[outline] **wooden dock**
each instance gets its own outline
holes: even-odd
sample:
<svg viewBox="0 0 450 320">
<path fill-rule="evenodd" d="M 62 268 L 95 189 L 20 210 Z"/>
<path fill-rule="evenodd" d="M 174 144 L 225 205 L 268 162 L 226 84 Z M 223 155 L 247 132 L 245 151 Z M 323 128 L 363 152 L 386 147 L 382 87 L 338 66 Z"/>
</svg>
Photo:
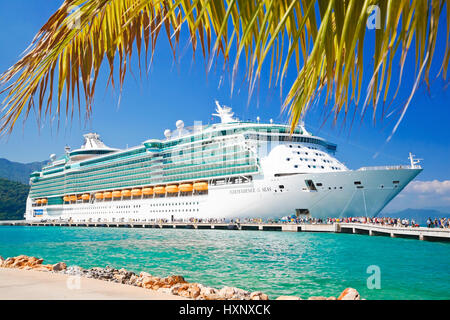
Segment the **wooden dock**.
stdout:
<svg viewBox="0 0 450 320">
<path fill-rule="evenodd" d="M 128 228 L 191 229 L 208 229 L 231 230 L 279 231 L 290 232 L 317 232 L 344 233 L 363 234 L 371 236 L 388 236 L 394 238 L 408 238 L 432 241 L 450 241 L 450 229 L 440 228 L 410 227 L 395 227 L 371 224 L 355 223 L 313 224 L 277 223 L 220 223 L 198 222 L 103 222 L 77 222 L 57 221 L 35 222 L 20 220 L 14 221 L 0 221 L 0 225 L 19 226 L 31 226 L 86 227 L 105 227 Z"/>
</svg>

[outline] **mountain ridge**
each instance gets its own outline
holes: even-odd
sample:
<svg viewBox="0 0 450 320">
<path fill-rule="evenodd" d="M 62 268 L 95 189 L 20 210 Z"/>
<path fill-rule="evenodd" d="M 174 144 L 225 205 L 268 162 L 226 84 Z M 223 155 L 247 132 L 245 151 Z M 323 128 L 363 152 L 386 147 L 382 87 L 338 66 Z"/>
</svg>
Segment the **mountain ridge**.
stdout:
<svg viewBox="0 0 450 320">
<path fill-rule="evenodd" d="M 40 161 L 42 162 L 37 161 L 29 163 L 23 163 L 11 161 L 5 158 L 0 158 L 0 177 L 12 181 L 16 181 L 25 184 L 29 184 L 29 178 L 30 174 L 34 171 L 41 170 L 42 166 L 48 161 Z"/>
</svg>

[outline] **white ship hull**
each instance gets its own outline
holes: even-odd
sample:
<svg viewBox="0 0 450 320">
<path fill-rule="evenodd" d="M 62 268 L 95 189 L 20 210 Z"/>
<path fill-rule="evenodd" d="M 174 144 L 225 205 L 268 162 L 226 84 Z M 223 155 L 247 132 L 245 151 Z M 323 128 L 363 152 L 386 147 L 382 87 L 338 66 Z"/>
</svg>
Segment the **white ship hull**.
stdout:
<svg viewBox="0 0 450 320">
<path fill-rule="evenodd" d="M 375 170 L 344 171 L 320 173 L 296 174 L 278 177 L 271 175 L 266 178 L 262 175 L 256 176 L 250 182 L 238 184 L 226 184 L 219 186 L 210 186 L 207 194 L 201 195 L 108 201 L 97 201 L 82 203 L 33 207 L 30 198 L 27 202 L 26 220 L 59 219 L 77 221 L 157 221 L 162 219 L 170 221 L 175 220 L 208 219 L 261 218 L 277 218 L 294 214 L 300 215 L 305 214 L 314 218 L 333 218 L 355 216 L 376 216 L 422 169 L 391 169 Z M 316 190 L 312 190 L 304 181 L 312 179 Z"/>
</svg>

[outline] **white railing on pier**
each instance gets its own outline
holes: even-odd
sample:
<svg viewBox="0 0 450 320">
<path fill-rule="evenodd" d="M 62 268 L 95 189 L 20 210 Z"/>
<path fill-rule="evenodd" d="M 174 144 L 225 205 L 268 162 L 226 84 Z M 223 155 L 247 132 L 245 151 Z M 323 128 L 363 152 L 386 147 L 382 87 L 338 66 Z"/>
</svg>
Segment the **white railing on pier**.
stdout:
<svg viewBox="0 0 450 320">
<path fill-rule="evenodd" d="M 421 166 L 417 165 L 413 166 L 409 165 L 397 165 L 395 166 L 376 166 L 362 167 L 357 170 L 359 171 L 378 170 L 390 170 L 409 169 L 421 169 Z"/>
</svg>

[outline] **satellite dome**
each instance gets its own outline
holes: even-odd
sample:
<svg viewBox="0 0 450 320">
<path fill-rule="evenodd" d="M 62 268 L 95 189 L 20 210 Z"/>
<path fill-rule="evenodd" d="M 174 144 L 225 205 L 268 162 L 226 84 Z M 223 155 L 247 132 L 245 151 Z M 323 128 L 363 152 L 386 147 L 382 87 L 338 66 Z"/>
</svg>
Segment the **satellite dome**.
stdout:
<svg viewBox="0 0 450 320">
<path fill-rule="evenodd" d="M 164 135 L 168 140 L 171 136 L 171 130 L 167 129 L 164 131 Z"/>
<path fill-rule="evenodd" d="M 183 128 L 184 126 L 184 122 L 182 120 L 178 120 L 176 123 L 176 128 L 179 129 Z"/>
</svg>

